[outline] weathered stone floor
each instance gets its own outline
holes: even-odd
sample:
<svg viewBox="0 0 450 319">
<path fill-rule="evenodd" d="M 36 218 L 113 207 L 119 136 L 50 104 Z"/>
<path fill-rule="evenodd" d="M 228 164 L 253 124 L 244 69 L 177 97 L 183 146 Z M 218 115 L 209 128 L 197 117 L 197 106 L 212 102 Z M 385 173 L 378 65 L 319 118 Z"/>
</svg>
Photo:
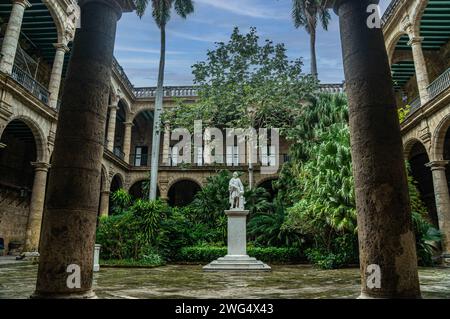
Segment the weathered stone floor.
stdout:
<svg viewBox="0 0 450 319">
<path fill-rule="evenodd" d="M 317 270 L 309 266 L 274 266 L 271 273 L 255 273 L 251 274 L 227 273 L 203 273 L 201 266 L 188 266 L 171 265 L 153 269 L 130 269 L 104 268 L 95 275 L 95 289 L 99 298 L 147 298 L 151 299 L 162 298 L 356 298 L 359 294 L 359 269 L 350 269 L 326 271 Z M 0 265 L 0 298 L 27 298 L 32 294 L 37 274 L 37 266 L 26 264 Z M 424 298 L 443 298 L 450 299 L 450 268 L 429 268 L 420 270 L 421 285 Z"/>
</svg>

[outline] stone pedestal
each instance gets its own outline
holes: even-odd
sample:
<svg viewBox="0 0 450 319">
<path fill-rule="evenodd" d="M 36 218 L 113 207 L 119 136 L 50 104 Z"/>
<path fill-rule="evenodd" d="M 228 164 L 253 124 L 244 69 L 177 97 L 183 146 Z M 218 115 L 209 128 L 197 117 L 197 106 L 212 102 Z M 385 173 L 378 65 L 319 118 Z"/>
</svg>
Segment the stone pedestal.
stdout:
<svg viewBox="0 0 450 319">
<path fill-rule="evenodd" d="M 203 268 L 204 271 L 270 271 L 272 268 L 262 262 L 248 256 L 246 247 L 247 243 L 246 238 L 246 224 L 249 211 L 244 211 L 233 210 L 224 212 L 228 217 L 228 251 L 227 255 L 211 263 Z"/>
<path fill-rule="evenodd" d="M 94 262 L 93 271 L 95 272 L 99 272 L 100 270 L 100 266 L 99 262 L 100 258 L 100 253 L 101 245 L 97 244 L 95 245 L 94 254 Z"/>
</svg>

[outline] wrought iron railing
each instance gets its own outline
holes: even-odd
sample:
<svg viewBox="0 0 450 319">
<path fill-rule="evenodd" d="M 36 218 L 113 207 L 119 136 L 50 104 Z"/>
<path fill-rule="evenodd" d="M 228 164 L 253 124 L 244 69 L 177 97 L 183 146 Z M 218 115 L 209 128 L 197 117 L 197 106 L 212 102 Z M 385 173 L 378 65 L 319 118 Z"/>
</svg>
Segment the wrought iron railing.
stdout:
<svg viewBox="0 0 450 319">
<path fill-rule="evenodd" d="M 410 108 L 409 112 L 407 116 L 409 116 L 411 115 L 421 108 L 422 105 L 420 97 L 415 98 L 412 102 L 411 102 L 407 104 L 411 107 Z"/>
<path fill-rule="evenodd" d="M 438 96 L 441 93 L 450 87 L 450 68 L 443 73 L 432 83 L 431 83 L 427 89 L 428 91 L 429 99 L 431 100 Z"/>
<path fill-rule="evenodd" d="M 120 147 L 115 147 L 113 151 L 114 155 L 115 155 L 120 158 L 120 159 L 125 160 L 125 154 Z"/>
<path fill-rule="evenodd" d="M 49 101 L 49 96 L 50 94 L 46 88 L 35 80 L 28 74 L 16 65 L 14 65 L 12 72 L 11 77 L 20 84 L 32 94 L 37 98 L 43 102 L 44 104 L 48 105 Z"/>
<path fill-rule="evenodd" d="M 450 68 L 444 72 L 435 80 L 429 85 L 427 89 L 428 97 L 428 102 L 434 99 L 440 94 L 450 87 Z M 420 98 L 418 97 L 410 103 L 408 103 L 411 107 L 407 117 L 411 116 L 413 114 L 422 107 L 426 103 L 422 103 Z"/>
</svg>

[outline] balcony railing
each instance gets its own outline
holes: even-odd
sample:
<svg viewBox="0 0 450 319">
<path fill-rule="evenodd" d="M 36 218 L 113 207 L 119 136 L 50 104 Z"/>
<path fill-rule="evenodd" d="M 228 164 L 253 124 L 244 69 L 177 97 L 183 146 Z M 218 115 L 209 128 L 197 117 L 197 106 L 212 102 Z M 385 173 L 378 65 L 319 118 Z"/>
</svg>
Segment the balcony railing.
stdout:
<svg viewBox="0 0 450 319">
<path fill-rule="evenodd" d="M 198 97 L 198 89 L 193 86 L 177 86 L 175 87 L 164 87 L 164 97 Z M 156 97 L 156 87 L 149 87 L 147 88 L 135 88 L 133 92 L 134 92 L 136 98 L 152 98 Z"/>
<path fill-rule="evenodd" d="M 115 155 L 120 158 L 120 159 L 125 160 L 125 154 L 120 147 L 115 147 L 113 151 L 114 155 Z"/>
<path fill-rule="evenodd" d="M 427 89 L 429 101 L 433 100 L 435 98 L 440 94 L 450 87 L 450 68 L 443 73 L 434 81 L 429 85 Z M 407 116 L 408 117 L 412 115 L 424 105 L 421 101 L 419 97 L 409 103 L 411 109 Z"/>
<path fill-rule="evenodd" d="M 411 102 L 409 104 L 411 108 L 410 109 L 409 115 L 410 114 L 411 114 L 415 112 L 419 109 L 420 109 L 421 105 L 421 101 L 419 97 L 417 98 Z"/>
<path fill-rule="evenodd" d="M 433 99 L 445 90 L 450 87 L 450 68 L 449 68 L 434 81 L 433 82 L 428 88 L 428 92 L 429 98 L 431 101 Z"/>
<path fill-rule="evenodd" d="M 29 75 L 17 66 L 17 65 L 14 65 L 11 77 L 15 80 L 37 98 L 43 102 L 44 104 L 48 105 L 49 101 L 49 96 L 50 94 L 46 88 L 42 85 L 36 81 Z"/>
</svg>

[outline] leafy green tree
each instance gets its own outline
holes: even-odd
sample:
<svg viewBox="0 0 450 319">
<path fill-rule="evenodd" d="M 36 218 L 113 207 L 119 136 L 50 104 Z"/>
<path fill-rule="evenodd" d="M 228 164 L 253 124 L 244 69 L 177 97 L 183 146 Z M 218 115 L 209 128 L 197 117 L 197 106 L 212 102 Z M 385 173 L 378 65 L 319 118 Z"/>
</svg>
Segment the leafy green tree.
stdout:
<svg viewBox="0 0 450 319">
<path fill-rule="evenodd" d="M 191 104 L 180 103 L 178 107 L 166 113 L 166 120 L 171 126 L 193 128 L 194 120 L 202 120 L 205 126 L 222 128 L 233 127 L 241 128 L 254 127 L 265 127 L 286 128 L 295 126 L 303 107 L 302 101 L 312 98 L 317 88 L 317 82 L 310 76 L 302 75 L 302 63 L 300 59 L 291 62 L 287 57 L 285 46 L 268 40 L 261 42 L 255 28 L 251 28 L 247 34 L 241 34 L 238 28 L 235 28 L 229 41 L 225 43 L 217 43 L 215 49 L 208 51 L 206 61 L 200 62 L 193 66 L 194 81 L 200 88 L 198 102 Z"/>
<path fill-rule="evenodd" d="M 317 236 L 325 241 L 325 246 L 330 247 L 336 233 L 355 232 L 356 226 L 356 215 L 353 180 L 351 163 L 349 130 L 346 124 L 337 123 L 316 135 L 320 142 L 310 148 L 310 159 L 302 165 L 295 177 L 300 181 L 297 195 L 299 199 L 289 211 L 289 225 L 300 230 L 303 234 Z"/>
<path fill-rule="evenodd" d="M 159 163 L 159 159 L 161 124 L 161 115 L 163 111 L 164 83 L 165 58 L 166 52 L 166 26 L 171 17 L 172 7 L 180 17 L 185 18 L 194 11 L 194 5 L 192 0 L 134 0 L 137 10 L 136 9 L 138 16 L 142 18 L 151 2 L 152 14 L 156 24 L 160 30 L 161 36 L 161 43 L 160 60 L 157 85 L 154 116 L 154 125 L 152 143 L 150 189 L 149 196 L 151 200 L 155 200 L 157 192 L 157 178 Z"/>
<path fill-rule="evenodd" d="M 325 7 L 323 0 L 293 0 L 292 15 L 295 27 L 298 28 L 303 27 L 310 36 L 311 64 L 311 73 L 317 80 L 318 76 L 316 50 L 317 23 L 320 22 L 324 30 L 327 30 L 331 19 L 331 15 Z"/>
</svg>

